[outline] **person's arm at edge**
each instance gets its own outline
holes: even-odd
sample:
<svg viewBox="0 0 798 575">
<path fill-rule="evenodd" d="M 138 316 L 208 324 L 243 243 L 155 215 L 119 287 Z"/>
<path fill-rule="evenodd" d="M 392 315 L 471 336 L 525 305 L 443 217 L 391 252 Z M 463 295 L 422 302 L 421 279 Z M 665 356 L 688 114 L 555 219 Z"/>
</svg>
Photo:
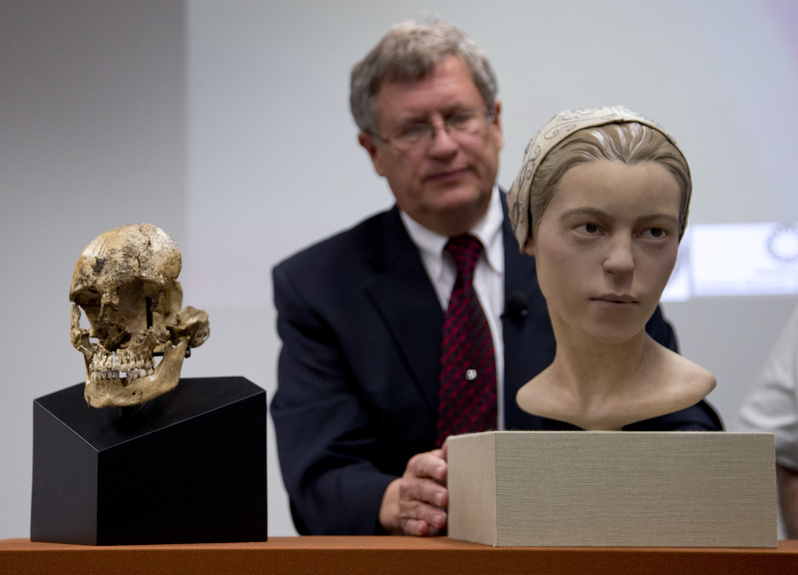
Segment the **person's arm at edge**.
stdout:
<svg viewBox="0 0 798 575">
<path fill-rule="evenodd" d="M 777 463 L 777 477 L 779 501 L 785 533 L 788 539 L 798 539 L 798 471 Z"/>
</svg>

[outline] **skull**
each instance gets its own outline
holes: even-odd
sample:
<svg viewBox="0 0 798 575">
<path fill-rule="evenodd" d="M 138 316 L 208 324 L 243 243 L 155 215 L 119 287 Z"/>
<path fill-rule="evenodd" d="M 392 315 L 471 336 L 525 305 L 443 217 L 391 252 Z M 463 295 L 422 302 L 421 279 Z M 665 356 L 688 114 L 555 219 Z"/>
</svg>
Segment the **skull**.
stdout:
<svg viewBox="0 0 798 575">
<path fill-rule="evenodd" d="M 181 254 L 174 240 L 158 227 L 150 224 L 138 224 L 120 227 L 100 235 L 85 248 L 75 266 L 69 296 L 71 303 L 71 339 L 73 346 L 83 354 L 86 368 L 85 399 L 90 407 L 128 406 L 137 405 L 160 396 L 177 386 L 183 361 L 191 348 L 201 345 L 209 335 L 208 313 L 189 306 L 181 310 L 182 290 L 177 278 L 181 269 Z M 81 308 L 88 318 L 90 329 L 80 327 Z M 162 353 L 163 357 L 156 367 L 154 356 Z"/>
</svg>

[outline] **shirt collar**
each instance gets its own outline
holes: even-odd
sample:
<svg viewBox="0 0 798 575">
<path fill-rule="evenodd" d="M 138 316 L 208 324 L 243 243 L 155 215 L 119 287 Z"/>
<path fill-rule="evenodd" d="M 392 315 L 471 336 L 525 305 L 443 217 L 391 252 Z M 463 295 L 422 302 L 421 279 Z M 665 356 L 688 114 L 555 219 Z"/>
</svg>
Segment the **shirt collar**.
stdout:
<svg viewBox="0 0 798 575">
<path fill-rule="evenodd" d="M 491 269 L 497 273 L 502 274 L 504 265 L 502 236 L 503 214 L 499 188 L 494 186 L 487 212 L 468 232 L 479 239 L 483 246 L 486 260 Z M 422 257 L 428 264 L 428 271 L 433 278 L 439 278 L 443 268 L 443 250 L 449 238 L 436 233 L 426 228 L 414 220 L 400 209 L 400 216 L 412 240 L 421 252 Z"/>
</svg>

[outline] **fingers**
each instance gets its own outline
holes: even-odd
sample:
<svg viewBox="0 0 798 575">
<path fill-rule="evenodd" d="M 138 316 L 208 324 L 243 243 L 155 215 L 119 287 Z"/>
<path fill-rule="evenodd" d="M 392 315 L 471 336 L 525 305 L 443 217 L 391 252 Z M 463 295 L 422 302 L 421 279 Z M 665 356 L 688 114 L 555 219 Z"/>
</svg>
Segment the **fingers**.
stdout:
<svg viewBox="0 0 798 575">
<path fill-rule="evenodd" d="M 380 510 L 380 522 L 389 533 L 422 536 L 437 536 L 446 527 L 447 519 L 446 507 L 448 503 L 448 492 L 446 488 L 446 481 L 448 469 L 446 459 L 446 447 L 417 455 L 410 460 L 402 477 L 392 482 L 386 490 Z"/>
<path fill-rule="evenodd" d="M 399 487 L 399 510 L 400 516 L 404 522 L 419 521 L 425 523 L 430 527 L 439 530 L 445 527 L 447 518 L 446 511 L 446 506 L 448 495 L 444 488 L 428 479 L 424 480 L 416 478 L 403 477 Z M 423 526 L 413 529 L 415 535 L 424 530 Z"/>
<path fill-rule="evenodd" d="M 423 520 L 410 519 L 406 521 L 403 533 L 405 535 L 420 537 L 433 537 L 442 533 L 443 528 L 436 527 Z M 444 527 L 445 525 L 445 517 L 444 519 Z"/>
<path fill-rule="evenodd" d="M 443 450 L 439 449 L 433 451 L 416 455 L 409 461 L 406 469 L 405 476 L 411 476 L 423 479 L 430 479 L 442 486 L 446 486 L 447 462 L 443 456 Z"/>
<path fill-rule="evenodd" d="M 447 519 L 446 508 L 448 501 L 448 493 L 446 486 L 447 463 L 441 456 L 441 449 L 430 452 L 417 455 L 411 459 L 399 484 L 399 512 L 405 532 L 420 536 L 436 535 L 445 528 Z"/>
<path fill-rule="evenodd" d="M 379 522 L 388 533 L 396 535 L 430 536 L 439 534 L 446 524 L 445 504 L 448 496 L 445 489 L 429 478 L 419 478 L 407 472 L 401 477 L 396 479 L 389 484 L 384 494 L 379 513 Z M 421 497 L 444 503 L 438 505 L 421 499 Z"/>
<path fill-rule="evenodd" d="M 445 467 L 438 466 L 433 469 L 434 476 L 417 474 L 408 467 L 399 484 L 400 501 L 408 506 L 413 506 L 426 504 L 443 509 L 447 505 L 448 494 L 445 484 Z"/>
<path fill-rule="evenodd" d="M 445 510 L 426 504 L 415 502 L 411 505 L 404 505 L 400 503 L 400 516 L 399 523 L 402 534 L 417 536 L 433 536 L 437 535 L 446 527 L 447 517 Z"/>
</svg>

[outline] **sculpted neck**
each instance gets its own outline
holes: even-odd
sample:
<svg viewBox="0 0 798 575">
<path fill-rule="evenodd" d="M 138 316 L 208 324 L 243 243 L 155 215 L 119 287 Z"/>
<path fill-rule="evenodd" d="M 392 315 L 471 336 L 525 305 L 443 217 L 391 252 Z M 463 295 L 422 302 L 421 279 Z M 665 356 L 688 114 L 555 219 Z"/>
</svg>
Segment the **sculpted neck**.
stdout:
<svg viewBox="0 0 798 575">
<path fill-rule="evenodd" d="M 639 338 L 618 345 L 559 345 L 553 364 L 521 388 L 517 396 L 518 405 L 529 413 L 569 423 L 588 430 L 619 430 L 627 425 L 680 410 L 695 404 L 708 394 L 715 386 L 715 379 L 708 371 L 660 345 L 644 332 Z"/>
</svg>

